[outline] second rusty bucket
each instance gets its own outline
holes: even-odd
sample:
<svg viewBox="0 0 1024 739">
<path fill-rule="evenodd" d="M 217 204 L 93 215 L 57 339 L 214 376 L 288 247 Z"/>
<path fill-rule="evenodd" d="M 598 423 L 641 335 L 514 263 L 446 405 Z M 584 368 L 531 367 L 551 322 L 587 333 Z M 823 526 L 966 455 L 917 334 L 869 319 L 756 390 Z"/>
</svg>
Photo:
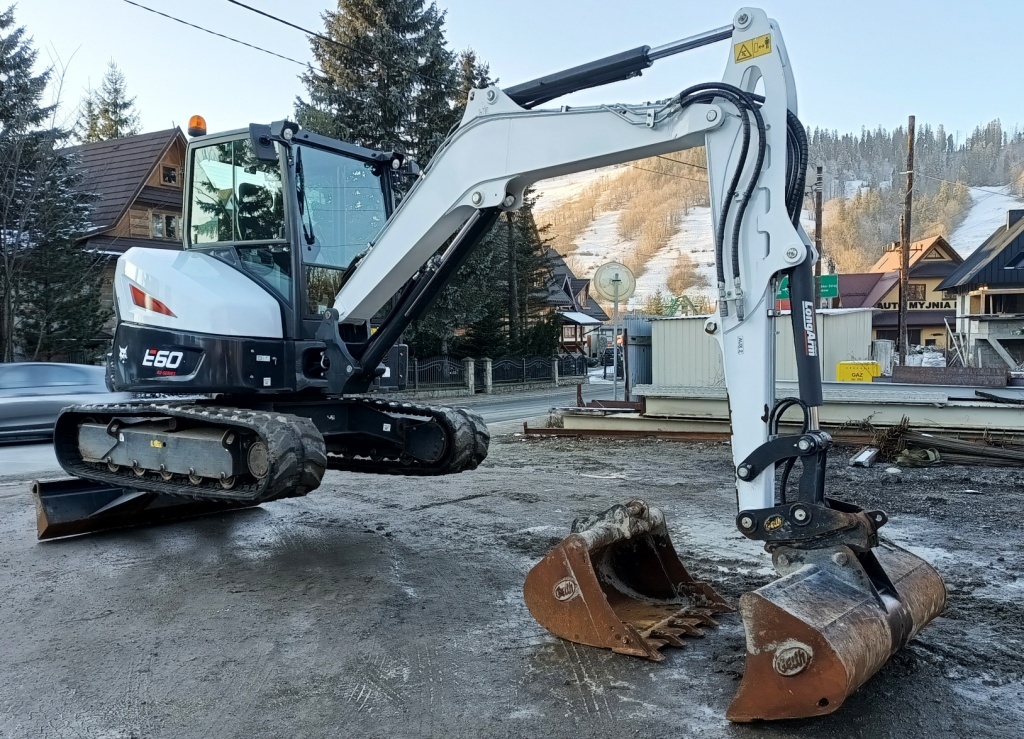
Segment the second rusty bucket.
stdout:
<svg viewBox="0 0 1024 739">
<path fill-rule="evenodd" d="M 703 636 L 701 626 L 717 626 L 713 615 L 734 610 L 709 584 L 694 579 L 687 571 L 671 543 L 662 512 L 638 499 L 623 505 L 617 505 L 597 515 L 574 520 L 570 534 L 528 573 L 524 588 L 525 601 L 533 617 L 550 632 L 569 641 L 660 661 L 665 658 L 658 649 L 667 645 L 682 647 L 682 636 Z"/>
</svg>

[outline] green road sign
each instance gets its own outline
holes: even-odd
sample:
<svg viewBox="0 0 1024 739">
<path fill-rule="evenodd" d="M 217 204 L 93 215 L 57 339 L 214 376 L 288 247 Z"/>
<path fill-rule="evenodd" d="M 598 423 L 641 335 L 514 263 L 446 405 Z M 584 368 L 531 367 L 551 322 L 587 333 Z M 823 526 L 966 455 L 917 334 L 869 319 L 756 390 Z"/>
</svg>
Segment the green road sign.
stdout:
<svg viewBox="0 0 1024 739">
<path fill-rule="evenodd" d="M 823 275 L 817 279 L 819 286 L 821 298 L 835 298 L 839 297 L 838 282 L 838 275 Z M 788 277 L 784 277 L 779 287 L 776 297 L 777 300 L 787 300 L 790 298 Z"/>
</svg>

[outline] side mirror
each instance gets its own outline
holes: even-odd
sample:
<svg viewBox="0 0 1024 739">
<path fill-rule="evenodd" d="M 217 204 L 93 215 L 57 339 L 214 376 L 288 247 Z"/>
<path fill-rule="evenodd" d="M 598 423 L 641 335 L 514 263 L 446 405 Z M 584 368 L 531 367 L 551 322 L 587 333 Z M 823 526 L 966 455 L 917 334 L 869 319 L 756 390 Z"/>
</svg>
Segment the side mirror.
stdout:
<svg viewBox="0 0 1024 739">
<path fill-rule="evenodd" d="M 278 156 L 276 148 L 271 137 L 271 131 L 270 126 L 263 124 L 250 124 L 249 129 L 250 142 L 257 160 L 267 162 L 278 162 Z"/>
</svg>

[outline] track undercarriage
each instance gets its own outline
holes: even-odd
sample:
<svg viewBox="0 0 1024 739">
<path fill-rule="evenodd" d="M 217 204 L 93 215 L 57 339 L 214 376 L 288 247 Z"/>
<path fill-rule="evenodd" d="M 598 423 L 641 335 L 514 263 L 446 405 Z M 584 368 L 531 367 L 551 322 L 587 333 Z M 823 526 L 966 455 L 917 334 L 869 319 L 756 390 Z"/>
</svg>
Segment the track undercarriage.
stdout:
<svg viewBox="0 0 1024 739">
<path fill-rule="evenodd" d="M 133 523 L 125 509 L 141 514 L 156 505 L 166 508 L 177 499 L 200 504 L 179 509 L 188 515 L 218 510 L 225 504 L 241 507 L 306 494 L 318 487 L 327 469 L 397 475 L 444 475 L 475 469 L 486 456 L 490 436 L 482 419 L 471 411 L 383 400 L 375 397 L 351 396 L 325 399 L 227 404 L 211 401 L 78 406 L 63 411 L 55 433 L 55 452 L 63 469 L 81 481 L 81 503 L 70 503 L 73 492 L 64 484 L 59 488 L 37 485 L 40 537 L 59 536 L 58 529 L 77 534 L 108 527 L 115 515 L 122 526 Z M 47 495 L 61 496 L 61 506 L 47 508 Z"/>
</svg>

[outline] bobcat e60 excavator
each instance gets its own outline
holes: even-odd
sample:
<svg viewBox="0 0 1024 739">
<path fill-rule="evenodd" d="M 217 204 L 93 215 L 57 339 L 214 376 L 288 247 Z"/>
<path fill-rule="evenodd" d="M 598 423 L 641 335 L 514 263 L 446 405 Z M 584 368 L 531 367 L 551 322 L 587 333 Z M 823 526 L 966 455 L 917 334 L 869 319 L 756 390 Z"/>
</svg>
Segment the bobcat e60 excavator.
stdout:
<svg viewBox="0 0 1024 739">
<path fill-rule="evenodd" d="M 472 91 L 462 120 L 423 172 L 399 153 L 376 151 L 324 138 L 285 121 L 191 140 L 187 154 L 183 252 L 131 249 L 118 260 L 115 287 L 118 322 L 109 361 L 109 384 L 115 390 L 215 397 L 66 408 L 56 426 L 55 445 L 60 463 L 76 480 L 36 486 L 41 537 L 59 536 L 302 495 L 316 489 L 326 469 L 409 475 L 440 475 L 474 469 L 487 453 L 487 428 L 473 412 L 386 401 L 367 394 L 389 350 L 430 303 L 503 211 L 520 208 L 525 188 L 541 179 L 706 146 L 717 261 L 718 311 L 705 326 L 721 345 L 730 401 L 739 531 L 766 545 L 781 578 L 739 599 L 747 640 L 746 673 L 727 716 L 738 721 L 809 716 L 832 712 L 942 609 L 946 595 L 940 578 L 922 559 L 877 538 L 886 515 L 824 496 L 824 470 L 831 439 L 817 424 L 822 397 L 812 274 L 816 254 L 799 223 L 807 166 L 807 144 L 780 28 L 760 10 L 743 8 L 722 28 L 655 48 L 645 46 L 513 87 Z M 639 500 L 574 524 L 573 533 L 529 574 L 526 604 L 544 627 L 567 639 L 653 659 L 730 608 L 710 585 L 692 580 L 671 547 L 662 515 Z M 567 93 L 634 77 L 659 59 L 717 41 L 729 41 L 724 81 L 694 85 L 658 103 L 539 108 Z M 800 397 L 775 400 L 773 299 L 780 277 L 789 276 Z M 789 407 L 804 415 L 800 434 L 780 434 L 779 419 Z M 416 181 L 395 207 L 395 181 L 404 175 Z M 802 470 L 794 486 L 788 480 L 797 460 Z"/>
</svg>

